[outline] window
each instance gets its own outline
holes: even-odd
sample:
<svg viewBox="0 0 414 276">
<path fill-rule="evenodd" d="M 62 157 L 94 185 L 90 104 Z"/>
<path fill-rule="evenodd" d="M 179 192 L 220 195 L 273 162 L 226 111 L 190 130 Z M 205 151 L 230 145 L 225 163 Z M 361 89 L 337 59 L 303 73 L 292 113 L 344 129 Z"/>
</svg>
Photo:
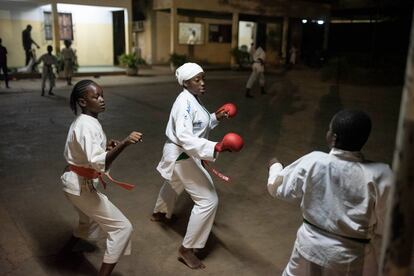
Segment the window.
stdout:
<svg viewBox="0 0 414 276">
<path fill-rule="evenodd" d="M 60 39 L 63 40 L 73 40 L 73 32 L 72 17 L 71 13 L 58 13 Z M 45 40 L 52 40 L 53 38 L 53 27 L 52 21 L 53 21 L 51 12 L 44 12 L 45 35 Z"/>
<path fill-rule="evenodd" d="M 226 25 L 216 24 L 210 24 L 209 27 L 209 42 L 224 43 L 229 43 L 231 42 L 232 30 L 232 26 L 227 24 Z"/>
<path fill-rule="evenodd" d="M 60 39 L 63 40 L 73 40 L 73 34 L 72 21 L 72 17 L 71 13 L 59 13 L 59 17 L 60 35 Z"/>
<path fill-rule="evenodd" d="M 45 29 L 45 39 L 48 40 L 52 40 L 53 38 L 52 18 L 52 17 L 50 12 L 44 12 L 44 19 Z"/>
</svg>

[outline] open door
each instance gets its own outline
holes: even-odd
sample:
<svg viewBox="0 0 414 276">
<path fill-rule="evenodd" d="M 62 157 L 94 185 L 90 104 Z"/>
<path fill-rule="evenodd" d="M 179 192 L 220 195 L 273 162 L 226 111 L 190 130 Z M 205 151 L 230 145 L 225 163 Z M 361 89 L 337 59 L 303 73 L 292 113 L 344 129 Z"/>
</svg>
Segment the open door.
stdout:
<svg viewBox="0 0 414 276">
<path fill-rule="evenodd" d="M 114 61 L 114 65 L 118 65 L 119 63 L 118 58 L 121 54 L 125 53 L 125 20 L 124 11 L 114 11 L 112 12 L 113 22 L 113 41 Z"/>
<path fill-rule="evenodd" d="M 255 40 L 256 38 L 255 44 L 256 42 L 256 46 L 261 46 L 264 50 L 266 47 L 266 23 L 257 23 L 256 37 Z"/>
</svg>

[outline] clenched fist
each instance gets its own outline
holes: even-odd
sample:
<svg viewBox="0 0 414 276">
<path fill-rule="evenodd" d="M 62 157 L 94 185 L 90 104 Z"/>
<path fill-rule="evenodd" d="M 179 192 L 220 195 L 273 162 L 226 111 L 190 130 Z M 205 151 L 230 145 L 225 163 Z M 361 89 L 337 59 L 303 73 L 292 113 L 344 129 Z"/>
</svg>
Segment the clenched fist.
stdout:
<svg viewBox="0 0 414 276">
<path fill-rule="evenodd" d="M 143 134 L 139 132 L 133 131 L 124 139 L 123 143 L 127 144 L 125 145 L 135 144 L 140 141 L 142 142 L 142 138 Z"/>
</svg>

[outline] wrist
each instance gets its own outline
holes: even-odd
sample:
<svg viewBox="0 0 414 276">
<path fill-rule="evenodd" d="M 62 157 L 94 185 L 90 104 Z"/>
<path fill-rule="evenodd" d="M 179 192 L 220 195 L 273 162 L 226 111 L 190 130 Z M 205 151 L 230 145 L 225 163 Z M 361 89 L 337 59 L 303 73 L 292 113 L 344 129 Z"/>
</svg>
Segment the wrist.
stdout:
<svg viewBox="0 0 414 276">
<path fill-rule="evenodd" d="M 221 152 L 222 150 L 222 146 L 220 142 L 216 143 L 216 144 L 214 148 L 215 152 Z"/>
</svg>

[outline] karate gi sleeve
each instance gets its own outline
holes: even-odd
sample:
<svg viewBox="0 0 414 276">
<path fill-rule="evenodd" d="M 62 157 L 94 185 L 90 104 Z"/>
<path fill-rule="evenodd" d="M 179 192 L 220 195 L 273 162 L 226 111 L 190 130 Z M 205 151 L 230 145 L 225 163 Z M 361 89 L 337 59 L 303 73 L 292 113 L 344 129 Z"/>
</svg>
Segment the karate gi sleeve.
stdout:
<svg viewBox="0 0 414 276">
<path fill-rule="evenodd" d="M 182 146 L 186 153 L 194 157 L 204 160 L 211 161 L 215 161 L 214 154 L 214 148 L 217 143 L 208 140 L 203 138 L 196 137 L 193 133 L 193 116 L 192 114 L 193 110 L 190 102 L 187 101 L 186 104 L 177 109 L 173 116 L 175 123 L 175 128 L 176 136 L 180 145 Z"/>
<path fill-rule="evenodd" d="M 267 186 L 269 194 L 273 197 L 282 199 L 288 201 L 295 201 L 303 197 L 303 185 L 305 181 L 307 174 L 306 169 L 302 166 L 304 161 L 304 156 L 293 163 L 286 167 L 282 169 L 282 165 L 278 163 L 272 165 L 269 171 L 269 175 L 268 182 Z"/>
<path fill-rule="evenodd" d="M 389 199 L 391 186 L 394 180 L 394 176 L 392 171 L 388 165 L 385 165 L 386 167 L 377 180 L 378 186 L 376 198 L 377 198 L 375 206 L 375 213 L 376 219 L 375 234 L 382 236 L 385 222 L 387 203 Z"/>
<path fill-rule="evenodd" d="M 217 118 L 215 113 L 210 113 L 210 129 L 214 129 L 219 123 L 219 120 Z"/>
<path fill-rule="evenodd" d="M 92 131 L 92 130 L 85 127 L 81 129 L 80 128 L 78 140 L 81 147 L 91 168 L 95 169 L 96 171 L 103 172 L 105 171 L 105 165 L 106 153 L 107 155 L 106 149 L 101 147 L 102 138 L 100 137 L 100 133 Z"/>
</svg>

